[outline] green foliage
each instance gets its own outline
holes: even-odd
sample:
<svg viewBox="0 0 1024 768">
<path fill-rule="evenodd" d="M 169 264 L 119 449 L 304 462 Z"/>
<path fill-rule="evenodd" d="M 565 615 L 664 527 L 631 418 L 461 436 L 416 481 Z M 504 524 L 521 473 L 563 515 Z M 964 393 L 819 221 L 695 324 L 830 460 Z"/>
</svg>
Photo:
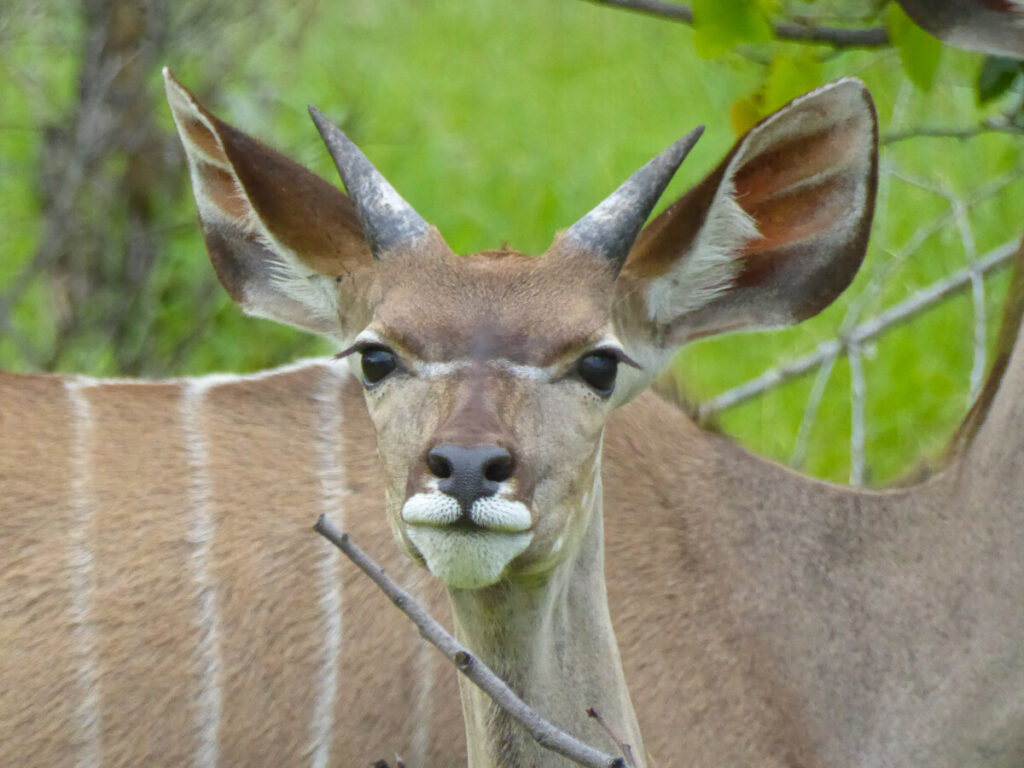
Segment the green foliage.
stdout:
<svg viewBox="0 0 1024 768">
<path fill-rule="evenodd" d="M 739 43 L 756 42 L 763 42 L 771 39 L 772 32 L 770 23 L 759 4 L 751 0 L 694 0 L 693 7 L 695 35 L 694 42 L 697 53 L 703 58 L 714 58 L 730 51 Z"/>
<path fill-rule="evenodd" d="M 887 25 L 892 42 L 896 46 L 907 77 L 918 87 L 927 91 L 932 87 L 943 49 L 940 42 L 917 26 L 912 21 L 898 4 L 893 2 L 888 7 Z"/>
<path fill-rule="evenodd" d="M 897 50 L 846 51 L 766 40 L 766 5 L 737 0 L 697 2 L 698 29 L 582 2 L 537 0 L 424 3 L 402 0 L 320 3 L 269 1 L 258 33 L 237 21 L 207 31 L 218 43 L 179 49 L 167 62 L 187 85 L 214 84 L 210 105 L 221 117 L 267 141 L 334 181 L 336 174 L 305 113 L 310 101 L 338 120 L 394 184 L 460 253 L 507 245 L 534 254 L 656 152 L 700 122 L 708 130 L 670 187 L 662 207 L 713 168 L 744 129 L 792 97 L 841 75 L 864 78 L 878 103 L 883 134 L 924 126 L 970 127 L 998 111 L 1007 94 L 979 107 L 974 94 L 979 58 L 947 49 L 939 62 L 934 49 L 905 28 Z M 690 394 L 706 399 L 834 336 L 856 302 L 864 319 L 966 263 L 968 255 L 956 223 L 949 218 L 917 247 L 907 248 L 919 230 L 949 216 L 948 196 L 969 201 L 976 190 L 1024 166 L 1024 148 L 1018 136 L 985 135 L 963 142 L 928 137 L 886 146 L 882 160 L 912 181 L 884 174 L 872 243 L 862 275 L 834 307 L 794 329 L 709 339 L 682 352 L 676 369 Z M 216 285 L 208 265 L 179 156 L 180 187 L 173 202 L 158 211 L 166 243 L 144 291 L 135 346 L 166 362 L 153 372 L 172 374 L 253 370 L 328 351 L 326 343 L 272 323 L 243 317 Z M 873 481 L 890 479 L 944 443 L 966 410 L 974 308 L 963 296 L 883 338 L 865 353 L 868 458 Z M 53 12 L 62 34 L 48 37 L 52 24 L 25 24 L 24 43 L 5 48 L 0 60 L 0 297 L 32 259 L 42 235 L 37 164 L 44 124 L 57 122 L 75 96 L 78 38 L 73 14 Z M 786 462 L 792 454 L 813 378 L 805 376 L 721 416 L 722 426 L 751 448 Z M 59 280 L 39 278 L 13 309 L 11 334 L 0 329 L 0 368 L 27 369 L 52 347 L 61 309 Z M 849 366 L 840 358 L 832 373 L 806 449 L 806 470 L 839 481 L 849 476 Z M 1020 234 L 1024 182 L 1019 179 L 998 194 L 968 207 L 968 219 L 979 254 Z M 97 331 L 61 358 L 59 368 L 100 374 L 119 374 L 107 340 Z M 990 336 L 996 326 L 1005 276 L 989 282 L 985 305 Z M 808 14 L 853 2 L 797 3 Z M 707 45 L 722 52 L 713 62 L 699 58 L 695 48 Z M 900 55 L 917 82 L 931 85 L 926 91 L 909 85 Z M 855 10 L 870 22 L 877 1 Z M 160 121 L 169 135 L 170 117 L 159 101 Z M 871 278 L 885 269 L 890 278 L 878 289 Z"/>
<path fill-rule="evenodd" d="M 1004 95 L 1018 79 L 1024 77 L 1024 61 L 1020 61 L 996 56 L 987 56 L 984 61 L 978 76 L 977 87 L 979 102 L 985 104 Z"/>
<path fill-rule="evenodd" d="M 823 66 L 814 50 L 806 47 L 784 51 L 773 57 L 769 65 L 764 90 L 764 104 L 765 114 L 770 114 L 790 101 L 822 84 L 822 76 Z"/>
</svg>

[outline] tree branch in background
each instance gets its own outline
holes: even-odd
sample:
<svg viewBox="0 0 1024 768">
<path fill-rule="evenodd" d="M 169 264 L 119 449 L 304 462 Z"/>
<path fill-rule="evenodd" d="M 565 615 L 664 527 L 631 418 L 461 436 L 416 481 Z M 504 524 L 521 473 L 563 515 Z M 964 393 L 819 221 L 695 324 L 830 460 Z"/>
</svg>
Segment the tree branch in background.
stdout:
<svg viewBox="0 0 1024 768">
<path fill-rule="evenodd" d="M 924 137 L 945 138 L 964 140 L 972 139 L 984 134 L 1000 133 L 1020 136 L 1024 136 L 1024 128 L 1007 123 L 988 120 L 979 126 L 964 128 L 931 128 L 921 127 L 890 133 L 882 137 L 880 143 L 884 145 L 889 145 L 909 139 Z"/>
<path fill-rule="evenodd" d="M 207 82 L 195 87 L 207 96 L 235 74 L 237 63 L 249 57 L 248 36 L 237 33 L 240 23 L 255 28 L 278 7 L 268 0 L 240 4 L 219 0 L 75 0 L 60 4 L 68 18 L 48 34 L 35 18 L 35 0 L 16 0 L 5 5 L 0 33 L 16 38 L 31 33 L 32 45 L 0 47 L 0 70 L 31 95 L 29 129 L 40 134 L 40 147 L 31 153 L 33 167 L 20 174 L 35 181 L 21 193 L 32 200 L 36 221 L 32 250 L 24 246 L 0 289 L 0 338 L 13 358 L 0 360 L 0 367 L 33 370 L 87 369 L 93 373 L 154 376 L 176 371 L 202 339 L 206 328 L 165 309 L 183 295 L 200 294 L 204 305 L 200 320 L 207 321 L 221 300 L 213 274 L 193 275 L 163 259 L 180 224 L 193 231 L 192 217 L 180 212 L 187 176 L 176 135 L 166 128 L 157 68 L 167 60 L 194 60 L 196 50 L 203 50 Z M 49 71 L 48 60 L 64 60 L 73 45 L 74 66 L 58 77 Z M 45 307 L 46 324 L 27 320 L 25 308 Z M 316 0 L 292 0 L 292 8 L 313 8 Z M 44 55 L 24 54 L 24 50 L 43 47 Z M 46 56 L 48 44 L 60 53 Z M 53 80 L 69 87 L 52 87 Z"/>
<path fill-rule="evenodd" d="M 423 637 L 441 651 L 452 663 L 511 717 L 528 731 L 533 739 L 543 747 L 588 768 L 628 768 L 625 759 L 604 754 L 557 728 L 534 711 L 492 671 L 449 634 L 411 595 L 397 586 L 374 561 L 352 542 L 347 534 L 342 532 L 322 515 L 313 528 L 343 551 L 389 598 L 402 611 L 415 623 Z"/>
<path fill-rule="evenodd" d="M 858 29 L 823 27 L 781 23 L 772 26 L 775 39 L 795 42 L 830 45 L 834 47 L 880 48 L 891 45 L 888 31 L 881 27 Z M 588 0 L 596 4 L 613 6 L 647 14 L 690 25 L 694 23 L 693 10 L 687 6 L 656 0 Z"/>
<path fill-rule="evenodd" d="M 890 328 L 907 322 L 953 293 L 970 285 L 975 276 L 984 274 L 1009 264 L 1017 249 L 1017 241 L 1010 241 L 994 249 L 971 265 L 960 270 L 916 292 L 908 298 L 859 325 L 843 336 L 821 343 L 816 351 L 768 370 L 756 378 L 722 393 L 699 406 L 698 419 L 704 422 L 718 412 L 738 405 L 784 382 L 802 376 L 838 355 L 869 342 Z"/>
</svg>

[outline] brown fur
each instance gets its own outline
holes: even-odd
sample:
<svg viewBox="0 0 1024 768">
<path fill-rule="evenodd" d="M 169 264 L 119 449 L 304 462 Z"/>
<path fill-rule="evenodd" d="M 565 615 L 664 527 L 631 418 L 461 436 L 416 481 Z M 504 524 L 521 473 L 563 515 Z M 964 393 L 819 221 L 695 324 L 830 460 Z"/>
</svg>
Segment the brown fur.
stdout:
<svg viewBox="0 0 1024 768">
<path fill-rule="evenodd" d="M 0 687 L 34 686 L 20 671 L 42 667 L 27 630 L 58 638 L 52 678 L 24 710 L 0 711 L 1 763 L 23 764 L 30 749 L 57 739 L 53 763 L 80 751 L 73 732 L 81 701 L 82 644 L 68 607 L 86 594 L 103 719 L 100 748 L 109 764 L 179 763 L 198 750 L 200 690 L 217 682 L 223 694 L 218 753 L 223 764 L 306 764 L 331 615 L 321 603 L 326 548 L 306 528 L 318 512 L 337 506 L 345 527 L 438 611 L 440 589 L 390 544 L 393 533 L 416 555 L 399 513 L 433 441 L 486 442 L 516 451 L 515 493 L 530 507 L 532 539 L 491 585 L 450 591 L 458 631 L 537 708 L 605 750 L 612 741 L 582 714 L 592 704 L 643 753 L 623 675 L 629 679 L 651 764 L 802 766 L 866 765 L 1017 766 L 1024 755 L 1020 670 L 1024 670 L 1019 457 L 1005 426 L 1021 423 L 1019 352 L 969 447 L 938 478 L 902 491 L 870 492 L 827 485 L 750 456 L 651 394 L 622 405 L 648 385 L 686 323 L 692 333 L 793 318 L 835 299 L 861 262 L 876 174 L 874 113 L 863 87 L 847 81 L 793 103 L 742 141 L 735 152 L 751 171 L 765 230 L 779 261 L 752 265 L 740 241 L 714 258 L 741 261 L 740 279 L 696 308 L 674 309 L 688 287 L 668 283 L 656 323 L 648 309 L 664 264 L 684 259 L 689 237 L 721 208 L 708 209 L 729 163 L 652 225 L 617 283 L 607 267 L 558 241 L 541 260 L 507 252 L 463 259 L 451 255 L 436 231 L 388 254 L 339 285 L 333 334 L 348 343 L 366 326 L 410 368 L 367 390 L 368 419 L 354 381 L 330 390 L 319 366 L 208 388 L 185 420 L 181 385 L 104 385 L 83 389 L 95 428 L 81 440 L 82 423 L 58 381 L 4 376 L 0 391 L 18 434 L 39 435 L 35 449 L 16 438 L 0 443 L 1 492 L 20 503 L 3 517 L 15 550 L 31 561 L 14 576 L 39 585 L 5 604 L 1 629 L 18 643 L 0 667 Z M 452 766 L 462 759 L 450 674 L 417 650 L 413 631 L 344 563 L 340 571 L 342 627 L 331 759 L 344 767 L 399 752 L 418 765 Z M 301 324 L 302 308 L 335 308 L 327 296 L 280 288 L 292 257 L 275 251 L 296 221 L 288 203 L 321 186 L 187 101 L 171 81 L 172 104 L 209 121 L 221 142 L 251 206 L 239 221 L 216 220 L 245 297 L 257 296 L 259 311 Z M 472 766 L 565 766 L 511 727 L 477 691 L 462 687 Z M 845 146 L 828 189 L 855 205 L 847 219 L 808 209 L 809 195 L 792 193 L 793 173 L 773 168 L 799 133 Z M 32 520 L 50 506 L 97 560 L 85 589 L 41 558 Z M 614 331 L 625 348 L 649 363 L 644 372 L 623 365 L 615 393 L 603 399 L 573 375 L 574 359 Z M 199 608 L 210 595 L 216 601 L 218 675 L 188 650 L 199 643 Z M 44 474 L 17 480 L 50 456 L 81 496 L 51 498 Z M 323 444 L 340 450 L 338 498 L 321 488 Z M 56 689 L 76 702 L 56 727 L 25 714 L 49 710 Z M 337 440 L 319 433 L 324 405 L 337 395 L 343 420 Z M 307 247 L 349 232 L 343 221 L 296 243 Z M 355 251 L 346 245 L 314 280 L 335 275 Z M 501 365 L 551 366 L 549 371 L 502 376 Z M 603 431 L 605 514 L 595 481 Z M 44 621 L 34 616 L 37 594 L 69 596 L 51 601 Z M 411 375 L 409 369 L 453 362 L 444 375 Z M 209 541 L 195 530 L 199 511 L 212 516 Z M 200 180 L 196 196 L 207 213 L 212 193 Z M 208 592 L 195 582 L 198 564 L 205 568 Z M 137 729 L 152 729 L 152 738 L 129 740 Z"/>
<path fill-rule="evenodd" d="M 608 323 L 608 307 L 614 284 L 609 270 L 602 262 L 589 256 L 536 259 L 509 251 L 500 257 L 493 253 L 484 258 L 447 255 L 431 258 L 422 253 L 386 262 L 380 272 L 381 282 L 388 286 L 376 314 L 377 321 L 387 330 L 388 336 L 422 361 L 441 361 L 468 356 L 477 359 L 498 357 L 517 363 L 545 366 L 583 352 Z M 535 332 L 537 318 L 543 318 L 545 332 L 541 338 Z"/>
<path fill-rule="evenodd" d="M 4 374 L 0 376 L 0 550 L 3 554 L 3 589 L 0 594 L 0 687 L 6 692 L 0 699 L 0 762 L 13 765 L 30 759 L 46 765 L 68 764 L 74 731 L 67 726 L 74 716 L 75 699 L 67 695 L 75 665 L 67 631 L 70 620 L 68 593 L 69 565 L 62 546 L 54 544 L 75 521 L 68 480 L 72 473 L 72 414 L 61 380 Z"/>
<path fill-rule="evenodd" d="M 1002 748 L 985 761 L 970 746 L 1000 721 L 985 715 L 1020 679 L 1003 663 L 996 679 L 983 672 L 985 657 L 968 654 L 959 634 L 969 628 L 974 648 L 1022 629 L 1018 465 L 1008 426 L 1021 423 L 1019 391 L 1024 375 L 1017 349 L 978 441 L 931 482 L 896 493 L 853 491 L 813 481 L 748 455 L 721 438 L 702 432 L 666 401 L 647 394 L 611 417 L 604 447 L 605 527 L 610 602 L 625 668 L 653 765 L 784 765 L 880 764 L 863 751 L 872 737 L 931 747 L 902 761 L 901 765 L 1018 765 L 1021 746 L 1008 730 Z M 232 683 L 225 697 L 225 764 L 261 763 L 267 735 L 277 734 L 280 765 L 301 765 L 299 745 L 316 682 L 310 662 L 322 637 L 306 597 L 316 579 L 295 570 L 322 546 L 308 528 L 316 513 L 297 504 L 315 483 L 296 438 L 283 445 L 278 436 L 301 426 L 316 378 L 313 369 L 212 391 L 203 421 L 218 424 L 224 446 L 251 438 L 267 457 L 246 481 L 220 487 L 216 552 L 217 593 L 250 605 L 227 627 L 224 664 Z M 176 738 L 180 748 L 152 758 L 151 765 L 180 765 L 194 744 L 178 713 L 199 684 L 185 649 L 167 655 L 143 639 L 194 642 L 192 620 L 175 607 L 192 589 L 186 562 L 170 553 L 182 547 L 181 520 L 189 505 L 171 458 L 184 452 L 172 387 L 133 385 L 86 390 L 98 414 L 116 402 L 120 415 L 98 433 L 107 444 L 93 463 L 94 494 L 134 493 L 130 522 L 97 517 L 97 604 L 105 719 L 136 734 L 124 744 Z M 5 502 L 3 520 L 6 583 L 25 585 L 4 595 L 2 689 L 20 691 L 0 708 L 0 763 L 21 764 L 26 753 L 57 766 L 73 759 L 67 723 L 78 696 L 69 654 L 67 574 L 59 556 L 69 523 L 55 525 L 66 506 L 70 411 L 59 379 L 0 376 L 4 434 L 33 434 L 36 441 L 3 440 L 0 457 Z M 334 754 L 342 767 L 398 753 L 408 757 L 421 659 L 436 659 L 429 759 L 423 767 L 460 765 L 461 726 L 452 672 L 438 655 L 420 655 L 414 630 L 367 581 L 342 562 L 343 637 Z M 383 483 L 359 389 L 354 381 L 342 388 L 345 526 L 401 583 L 410 584 L 443 616 L 439 586 L 397 553 L 379 507 Z M 956 687 L 923 688 L 915 703 L 886 708 L 904 681 L 926 674 L 920 682 L 955 674 Z M 129 449 L 138 463 L 159 459 L 156 496 L 135 483 L 144 464 L 123 472 Z M 142 744 L 108 765 L 133 765 L 152 752 Z M 279 644 L 289 631 L 306 632 L 296 648 Z M 132 598 L 127 611 L 117 610 L 117 594 Z M 116 561 L 147 564 L 119 572 Z M 131 697 L 107 699 L 123 684 Z M 229 723 L 246 735 L 233 742 Z"/>
</svg>

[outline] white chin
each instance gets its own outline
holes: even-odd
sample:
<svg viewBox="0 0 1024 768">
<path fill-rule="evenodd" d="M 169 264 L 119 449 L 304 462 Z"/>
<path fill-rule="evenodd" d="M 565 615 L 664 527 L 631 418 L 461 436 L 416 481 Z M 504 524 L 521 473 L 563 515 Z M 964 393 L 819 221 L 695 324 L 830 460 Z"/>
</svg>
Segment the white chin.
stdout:
<svg viewBox="0 0 1024 768">
<path fill-rule="evenodd" d="M 409 525 L 406 529 L 407 535 L 426 561 L 429 570 L 450 588 L 477 589 L 492 585 L 499 580 L 510 562 L 528 547 L 533 537 L 533 532 L 504 533 L 481 530 L 469 530 L 444 527 Z"/>
</svg>

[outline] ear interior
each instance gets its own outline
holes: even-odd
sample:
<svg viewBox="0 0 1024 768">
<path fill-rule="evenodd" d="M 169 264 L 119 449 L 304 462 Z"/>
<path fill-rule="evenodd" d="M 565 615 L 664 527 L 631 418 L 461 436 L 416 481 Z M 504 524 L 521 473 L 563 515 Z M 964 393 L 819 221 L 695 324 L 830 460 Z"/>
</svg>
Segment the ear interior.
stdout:
<svg viewBox="0 0 1024 768">
<path fill-rule="evenodd" d="M 873 210 L 877 173 L 877 129 L 873 105 L 865 88 L 856 80 L 842 80 L 797 99 L 754 127 L 703 182 L 660 215 L 643 231 L 624 269 L 628 284 L 645 295 L 646 322 L 654 324 L 664 344 L 678 344 L 688 339 L 728 330 L 788 324 L 811 316 L 832 302 L 853 279 L 865 252 Z"/>
<path fill-rule="evenodd" d="M 169 72 L 165 72 L 167 96 L 189 163 L 193 189 L 210 257 L 221 283 L 246 312 L 323 333 L 342 337 L 346 308 L 339 306 L 338 283 L 360 269 L 372 266 L 372 258 L 350 200 L 335 187 L 278 152 L 214 117 Z"/>
</svg>

